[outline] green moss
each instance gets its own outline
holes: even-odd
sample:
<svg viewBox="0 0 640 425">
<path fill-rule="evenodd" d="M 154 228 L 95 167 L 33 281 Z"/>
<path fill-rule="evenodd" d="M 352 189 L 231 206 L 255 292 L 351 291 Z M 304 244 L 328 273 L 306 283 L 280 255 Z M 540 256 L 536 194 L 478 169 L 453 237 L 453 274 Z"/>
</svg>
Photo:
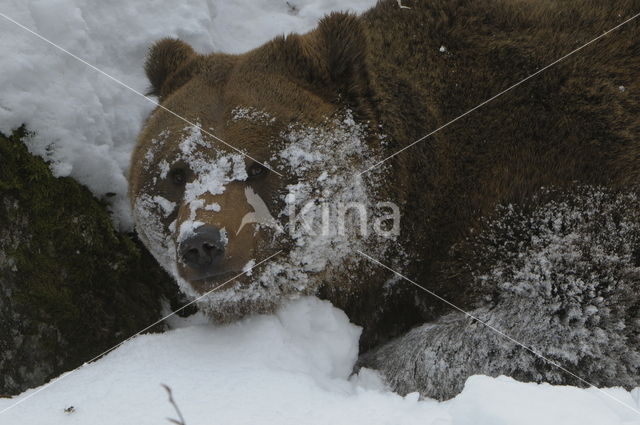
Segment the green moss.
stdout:
<svg viewBox="0 0 640 425">
<path fill-rule="evenodd" d="M 174 284 L 132 235 L 115 232 L 105 204 L 94 198 L 87 188 L 70 178 L 54 178 L 44 160 L 30 154 L 21 140 L 29 135 L 22 127 L 9 137 L 0 135 L 0 229 L 13 244 L 5 244 L 5 253 L 13 262 L 12 272 L 0 278 L 0 284 L 10 290 L 9 311 L 0 312 L 5 318 L 20 317 L 20 332 L 34 337 L 46 352 L 31 361 L 41 362 L 51 355 L 56 359 L 53 375 L 76 366 L 154 322 L 159 317 L 161 297 L 176 300 L 177 289 Z M 42 364 L 0 364 L 0 373 L 10 373 L 22 366 L 33 368 Z M 15 390 L 0 387 L 0 393 Z M 22 347 L 9 347 L 19 353 Z M 4 345 L 14 343 L 6 340 Z"/>
</svg>

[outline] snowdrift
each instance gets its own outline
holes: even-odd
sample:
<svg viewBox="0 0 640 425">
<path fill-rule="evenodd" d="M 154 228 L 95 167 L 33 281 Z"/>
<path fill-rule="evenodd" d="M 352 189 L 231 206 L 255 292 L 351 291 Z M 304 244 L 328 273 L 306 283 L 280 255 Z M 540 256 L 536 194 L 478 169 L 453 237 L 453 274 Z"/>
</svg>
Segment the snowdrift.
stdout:
<svg viewBox="0 0 640 425">
<path fill-rule="evenodd" d="M 383 383 L 374 371 L 364 370 L 354 376 L 349 376 L 356 359 L 360 329 L 349 322 L 343 312 L 316 298 L 302 298 L 288 304 L 272 316 L 257 316 L 226 326 L 214 326 L 203 321 L 173 321 L 174 329 L 162 334 L 143 335 L 130 341 L 100 360 L 62 377 L 54 384 L 0 415 L 0 424 L 22 424 L 39 425 L 76 424 L 111 425 L 118 424 L 157 425 L 177 416 L 161 384 L 169 385 L 187 425 L 244 424 L 279 425 L 346 424 L 418 424 L 497 425 L 532 424 L 593 425 L 640 424 L 640 415 L 613 400 L 599 390 L 520 383 L 508 378 L 470 377 L 459 397 L 443 403 L 419 399 L 416 393 L 405 397 L 386 391 Z M 640 390 L 606 389 L 606 393 L 635 408 L 640 409 Z M 34 393 L 37 389 L 28 391 L 13 399 L 0 399 L 0 411 Z"/>
</svg>

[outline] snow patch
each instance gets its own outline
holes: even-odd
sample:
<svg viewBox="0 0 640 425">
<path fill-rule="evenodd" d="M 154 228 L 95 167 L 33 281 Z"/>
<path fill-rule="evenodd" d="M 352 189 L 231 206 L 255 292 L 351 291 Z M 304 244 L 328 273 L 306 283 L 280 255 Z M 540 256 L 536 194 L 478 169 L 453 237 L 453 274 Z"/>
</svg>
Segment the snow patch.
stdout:
<svg viewBox="0 0 640 425">
<path fill-rule="evenodd" d="M 255 266 L 256 262 L 254 259 L 252 259 L 249 261 L 243 266 L 242 271 L 244 273 L 248 276 L 251 276 L 253 267 Z"/>
<path fill-rule="evenodd" d="M 277 119 L 268 113 L 262 110 L 252 107 L 236 107 L 232 112 L 232 121 L 238 121 L 243 120 L 255 123 L 270 124 L 274 123 Z"/>
<path fill-rule="evenodd" d="M 639 414 L 609 398 L 607 394 L 635 408 L 639 408 L 640 390 L 629 392 L 619 389 L 600 390 L 520 383 L 510 378 L 470 377 L 462 393 L 454 399 L 443 403 L 419 399 L 415 393 L 403 397 L 387 391 L 376 373 L 366 369 L 350 375 L 357 356 L 360 328 L 350 324 L 345 314 L 328 303 L 304 297 L 287 304 L 272 316 L 255 316 L 227 326 L 217 326 L 202 323 L 202 317 L 175 320 L 176 329 L 160 334 L 147 334 L 135 338 L 96 362 L 84 365 L 76 372 L 36 394 L 39 389 L 29 390 L 11 399 L 0 399 L 0 411 L 25 397 L 34 396 L 0 415 L 0 420 L 5 424 L 64 425 L 71 423 L 101 425 L 123 424 L 154 425 L 165 423 L 176 415 L 161 384 L 169 385 L 188 425 L 209 425 L 213 424 L 310 425 L 342 424 L 349 425 L 428 425 L 536 425 L 541 424 L 586 425 L 628 425 L 640 423 Z M 74 406 L 73 413 L 64 413 L 69 406 Z"/>
</svg>

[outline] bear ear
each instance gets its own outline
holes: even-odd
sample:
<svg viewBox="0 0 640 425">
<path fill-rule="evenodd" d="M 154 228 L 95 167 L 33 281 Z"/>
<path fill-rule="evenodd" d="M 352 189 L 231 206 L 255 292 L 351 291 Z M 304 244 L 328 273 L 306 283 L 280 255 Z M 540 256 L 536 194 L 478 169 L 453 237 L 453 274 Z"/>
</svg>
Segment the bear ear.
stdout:
<svg viewBox="0 0 640 425">
<path fill-rule="evenodd" d="M 194 59 L 198 56 L 190 46 L 181 40 L 170 38 L 166 38 L 158 41 L 151 47 L 147 56 L 144 67 L 146 75 L 150 82 L 151 87 L 147 94 L 151 95 L 155 95 L 163 99 L 190 79 L 193 73 L 194 66 Z"/>
<path fill-rule="evenodd" d="M 299 63 L 294 67 L 302 73 L 301 77 L 313 86 L 319 88 L 324 92 L 328 92 L 339 96 L 351 106 L 361 112 L 365 109 L 369 110 L 368 105 L 373 97 L 367 63 L 367 38 L 364 26 L 358 17 L 351 14 L 334 12 L 322 19 L 316 30 L 304 36 L 300 36 L 297 41 L 301 54 L 297 55 Z"/>
<path fill-rule="evenodd" d="M 332 13 L 321 20 L 317 30 L 315 43 L 316 57 L 318 67 L 327 73 L 332 83 L 339 85 L 344 82 L 349 81 L 357 83 L 360 78 L 365 77 L 367 72 L 366 57 L 367 40 L 362 24 L 356 16 L 343 13 Z"/>
</svg>

